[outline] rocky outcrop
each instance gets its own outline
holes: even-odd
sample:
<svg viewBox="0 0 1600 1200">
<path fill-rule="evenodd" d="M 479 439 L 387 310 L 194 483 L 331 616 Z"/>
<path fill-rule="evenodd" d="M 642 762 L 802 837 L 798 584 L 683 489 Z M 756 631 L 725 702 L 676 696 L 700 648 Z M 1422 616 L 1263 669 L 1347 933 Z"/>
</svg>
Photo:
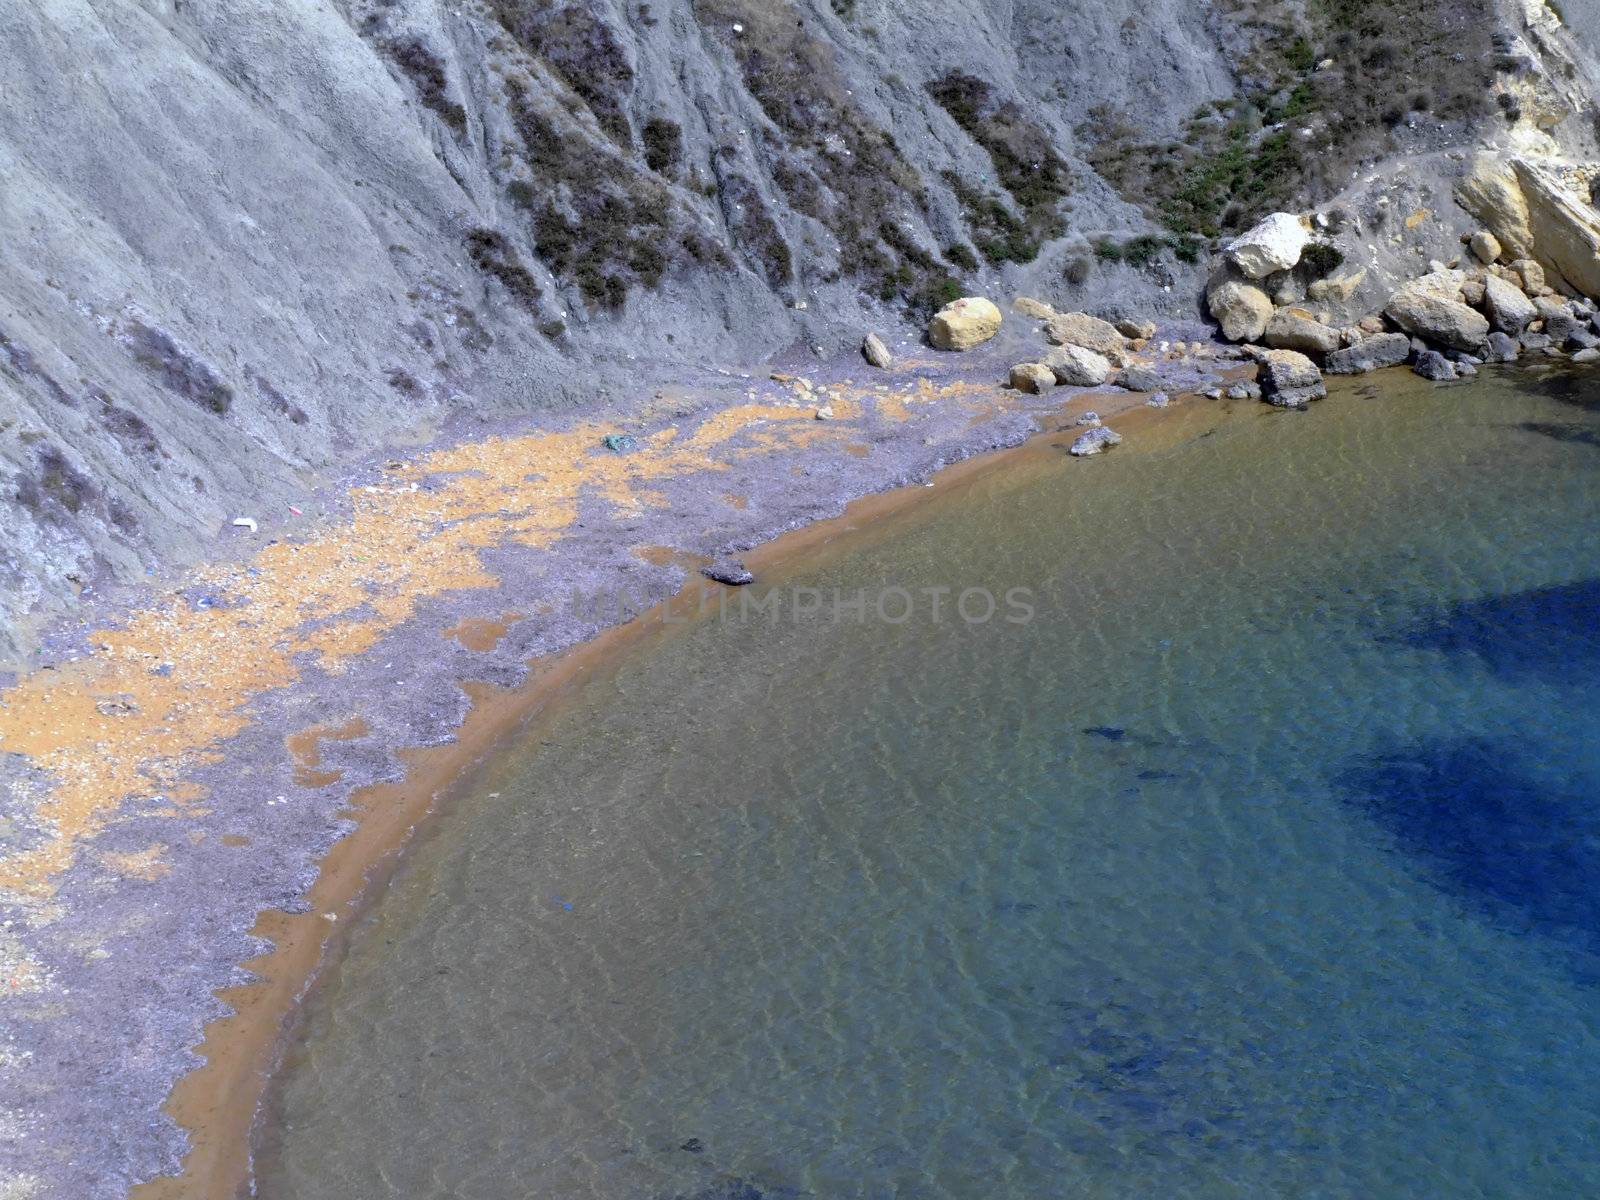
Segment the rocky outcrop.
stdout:
<svg viewBox="0 0 1600 1200">
<path fill-rule="evenodd" d="M 1269 216 L 1225 246 L 1226 259 L 1245 277 L 1252 280 L 1260 280 L 1279 272 L 1290 270 L 1298 264 L 1309 238 L 1309 232 L 1299 217 L 1291 213 L 1279 212 Z"/>
<path fill-rule="evenodd" d="M 1082 312 L 1073 312 L 1054 317 L 1045 324 L 1045 337 L 1054 345 L 1080 347 L 1104 356 L 1120 356 L 1127 345 L 1123 335 L 1110 323 Z"/>
<path fill-rule="evenodd" d="M 1305 355 L 1293 350 L 1267 350 L 1259 354 L 1260 372 L 1258 379 L 1263 399 L 1277 407 L 1296 408 L 1305 407 L 1309 402 L 1326 397 L 1326 386 L 1316 365 Z"/>
<path fill-rule="evenodd" d="M 935 348 L 950 351 L 965 351 L 990 340 L 998 333 L 1002 322 L 1000 310 L 992 301 L 981 297 L 965 297 L 944 305 L 931 321 L 928 332 L 929 341 Z"/>
<path fill-rule="evenodd" d="M 1468 174 L 1455 187 L 1455 197 L 1458 204 L 1485 226 L 1501 245 L 1501 254 L 1512 259 L 1528 257 L 1532 253 L 1534 242 L 1527 203 L 1515 171 L 1505 159 L 1495 153 L 1482 153 L 1477 156 Z"/>
<path fill-rule="evenodd" d="M 1512 164 L 1527 206 L 1529 227 L 1533 242 L 1533 257 L 1542 264 L 1553 266 L 1568 283 L 1586 296 L 1600 296 L 1600 215 L 1586 196 L 1579 198 L 1548 166 L 1518 157 Z"/>
<path fill-rule="evenodd" d="M 1269 347 L 1299 351 L 1308 354 L 1322 355 L 1337 350 L 1341 340 L 1338 331 L 1324 324 L 1308 311 L 1297 308 L 1282 308 L 1273 313 L 1260 340 Z"/>
<path fill-rule="evenodd" d="M 1112 369 L 1110 361 L 1103 355 L 1079 345 L 1063 345 L 1049 353 L 1042 362 L 1052 371 L 1056 382 L 1064 385 L 1097 386 L 1105 382 L 1109 377 Z"/>
<path fill-rule="evenodd" d="M 1489 332 L 1489 322 L 1485 317 L 1457 299 L 1447 298 L 1431 277 L 1425 277 L 1402 288 L 1393 295 L 1385 309 L 1385 315 L 1402 330 L 1447 348 L 1469 351 L 1479 348 Z"/>
<path fill-rule="evenodd" d="M 1224 276 L 1214 282 L 1207 292 L 1207 305 L 1211 315 L 1219 324 L 1224 337 L 1234 342 L 1251 342 L 1261 339 L 1274 312 L 1272 301 L 1262 289 L 1242 280 Z"/>
<path fill-rule="evenodd" d="M 1345 375 L 1363 373 L 1404 363 L 1411 354 L 1410 337 L 1401 333 L 1390 333 L 1364 338 L 1355 344 L 1329 354 L 1324 364 L 1324 370 L 1331 374 Z"/>
</svg>

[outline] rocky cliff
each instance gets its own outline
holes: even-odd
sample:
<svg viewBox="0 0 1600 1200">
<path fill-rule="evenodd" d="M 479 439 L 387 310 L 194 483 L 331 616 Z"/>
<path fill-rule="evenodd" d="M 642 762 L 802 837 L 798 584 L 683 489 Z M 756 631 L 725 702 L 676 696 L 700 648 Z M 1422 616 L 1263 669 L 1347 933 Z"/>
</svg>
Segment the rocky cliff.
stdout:
<svg viewBox="0 0 1600 1200">
<path fill-rule="evenodd" d="M 1596 141 L 1600 14 L 1571 0 L 1564 15 L 1544 0 L 1016 0 L 648 0 L 45 0 L 0 10 L 0 164 L 0 663 L 18 660 L 79 595 L 215 553 L 237 515 L 281 514 L 341 466 L 469 418 L 596 402 L 631 404 L 658 372 L 755 362 L 800 345 L 828 353 L 858 342 L 863 327 L 917 321 L 958 293 L 1024 293 L 1105 316 L 1195 313 L 1214 246 L 1270 209 L 1315 210 L 1351 267 L 1347 310 L 1378 311 L 1397 281 L 1452 253 L 1476 223 L 1514 240 L 1519 219 L 1547 230 L 1532 255 L 1587 289 L 1581 237 Z"/>
</svg>

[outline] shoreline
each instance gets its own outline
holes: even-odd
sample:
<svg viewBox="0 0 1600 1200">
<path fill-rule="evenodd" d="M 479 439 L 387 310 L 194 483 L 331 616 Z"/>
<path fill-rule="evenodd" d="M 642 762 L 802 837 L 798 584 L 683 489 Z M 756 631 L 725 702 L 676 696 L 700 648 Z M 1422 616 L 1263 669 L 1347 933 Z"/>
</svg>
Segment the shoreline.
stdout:
<svg viewBox="0 0 1600 1200">
<path fill-rule="evenodd" d="M 185 976 L 149 1005 L 180 1055 L 155 1063 L 145 1085 L 171 1123 L 159 1159 L 115 1172 L 132 1190 L 98 1187 L 81 1195 L 234 1197 L 248 1180 L 253 1126 L 307 989 L 338 952 L 352 918 L 378 895 L 419 827 L 500 743 L 558 699 L 572 682 L 623 652 L 660 625 L 648 616 L 621 624 L 575 622 L 558 612 L 527 618 L 530 576 L 496 563 L 487 583 L 467 583 L 442 570 L 443 602 L 411 592 L 391 627 L 371 630 L 371 600 L 353 606 L 354 623 L 310 625 L 310 639 L 322 655 L 307 679 L 274 679 L 222 726 L 222 734 L 161 773 L 161 807 L 88 824 L 57 890 L 39 908 L 81 946 L 85 894 L 120 935 L 143 924 L 157 888 L 184 883 L 173 919 L 211 928 L 197 962 L 186 961 L 182 941 L 148 950 L 142 962 L 119 943 L 96 941 L 95 949 L 142 981 Z M 780 411 L 770 383 L 744 422 L 726 420 L 740 405 L 700 411 L 691 444 L 689 506 L 667 490 L 680 480 L 623 455 L 595 458 L 601 477 L 574 483 L 567 526 L 524 558 L 576 567 L 571 583 L 623 581 L 671 589 L 667 609 L 719 589 L 693 570 L 713 546 L 658 527 L 716 494 L 751 532 L 733 541 L 758 570 L 917 502 L 925 479 L 946 490 L 1009 462 L 1004 452 L 1062 437 L 1061 414 L 1083 400 L 1127 426 L 1158 416 L 1139 393 L 1074 388 L 1035 398 L 1001 389 L 992 356 L 909 381 L 899 396 L 879 383 L 833 400 L 844 419 L 816 422 L 810 410 Z M 253 798 L 288 785 L 317 796 L 288 832 L 231 829 Z M 429 695 L 415 711 L 368 712 L 382 670 L 405 661 Z M 139 843 L 152 824 L 178 820 L 215 872 L 180 880 L 186 865 L 176 839 L 125 852 L 113 843 Z M 274 881 L 266 896 L 236 891 L 236 861 L 259 852 L 269 857 Z M 91 1028 L 122 1010 L 103 974 L 69 989 L 87 996 Z M 80 1132 L 94 1138 L 108 1098 L 81 1095 L 66 1078 L 59 1099 L 89 1122 Z M 591 491 L 636 520 L 619 539 L 614 520 L 595 521 Z M 53 683 L 83 691 L 90 705 L 101 690 L 84 685 L 82 664 L 65 664 Z M 216 931 L 217 886 L 235 911 L 251 910 L 249 922 Z M 414 497 L 439 478 L 426 461 L 401 473 Z M 113 1115 L 142 1129 L 156 1116 L 125 1096 Z M 119 911 L 103 899 L 110 864 L 135 911 Z M 782 478 L 785 463 L 791 480 L 831 475 L 821 495 L 794 494 Z M 657 482 L 662 502 L 638 503 L 640 477 Z M 571 454 L 594 436 L 546 433 Z M 746 462 L 755 464 L 736 495 L 722 485 Z M 292 791 L 256 802 L 287 807 L 305 798 Z M 512 479 L 544 479 L 519 458 Z M 653 454 L 663 435 L 641 428 L 639 438 Z M 536 562 L 546 600 L 553 594 L 545 562 Z M 202 985 L 225 962 L 223 987 Z M 458 470 L 463 446 L 443 451 Z M 201 1016 L 188 1036 L 183 1009 Z"/>
</svg>

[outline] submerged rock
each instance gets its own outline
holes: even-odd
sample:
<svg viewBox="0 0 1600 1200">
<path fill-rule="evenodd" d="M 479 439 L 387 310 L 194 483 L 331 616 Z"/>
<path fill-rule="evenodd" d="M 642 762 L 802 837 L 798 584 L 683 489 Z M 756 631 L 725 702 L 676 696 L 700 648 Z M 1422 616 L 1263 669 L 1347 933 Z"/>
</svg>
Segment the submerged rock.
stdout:
<svg viewBox="0 0 1600 1200">
<path fill-rule="evenodd" d="M 700 569 L 702 574 L 715 581 L 731 586 L 741 586 L 753 583 L 755 578 L 753 574 L 741 561 L 734 559 L 718 559 Z"/>
<path fill-rule="evenodd" d="M 1108 427 L 1098 425 L 1087 430 L 1076 438 L 1070 448 L 1070 454 L 1079 457 L 1095 455 L 1122 442 L 1123 438 Z"/>
<path fill-rule="evenodd" d="M 1458 378 L 1457 367 L 1437 351 L 1430 350 L 1419 354 L 1412 368 L 1413 372 L 1426 379 L 1437 382 L 1453 381 Z"/>
<path fill-rule="evenodd" d="M 933 318 L 928 331 L 929 340 L 934 347 L 942 350 L 963 351 L 988 341 L 998 333 L 1002 320 L 1000 309 L 987 299 L 980 297 L 964 297 L 944 306 Z"/>
</svg>

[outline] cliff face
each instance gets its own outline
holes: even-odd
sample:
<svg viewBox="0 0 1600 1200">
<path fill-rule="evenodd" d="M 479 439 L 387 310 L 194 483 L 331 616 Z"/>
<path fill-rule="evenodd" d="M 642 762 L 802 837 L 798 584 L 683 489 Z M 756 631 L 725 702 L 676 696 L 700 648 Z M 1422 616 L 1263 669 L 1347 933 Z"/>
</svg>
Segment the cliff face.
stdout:
<svg viewBox="0 0 1600 1200">
<path fill-rule="evenodd" d="M 339 0 L 53 0 L 0 12 L 0 164 L 0 664 L 17 659 L 81 591 L 212 553 L 235 516 L 281 514 L 342 464 L 431 433 L 453 417 L 630 398 L 637 365 L 753 363 L 797 343 L 839 350 L 870 325 L 916 320 L 960 292 L 1025 293 L 1106 313 L 1193 313 L 1211 243 L 1268 209 L 1347 200 L 1359 221 L 1392 189 L 1430 218 L 1411 243 L 1374 248 L 1391 273 L 1460 232 L 1449 190 L 1473 151 L 1490 144 L 1525 154 L 1594 158 L 1599 16 L 1572 2 L 1566 24 L 1540 0 L 1204 0 L 980 0 L 954 7 L 904 0 Z"/>
</svg>

